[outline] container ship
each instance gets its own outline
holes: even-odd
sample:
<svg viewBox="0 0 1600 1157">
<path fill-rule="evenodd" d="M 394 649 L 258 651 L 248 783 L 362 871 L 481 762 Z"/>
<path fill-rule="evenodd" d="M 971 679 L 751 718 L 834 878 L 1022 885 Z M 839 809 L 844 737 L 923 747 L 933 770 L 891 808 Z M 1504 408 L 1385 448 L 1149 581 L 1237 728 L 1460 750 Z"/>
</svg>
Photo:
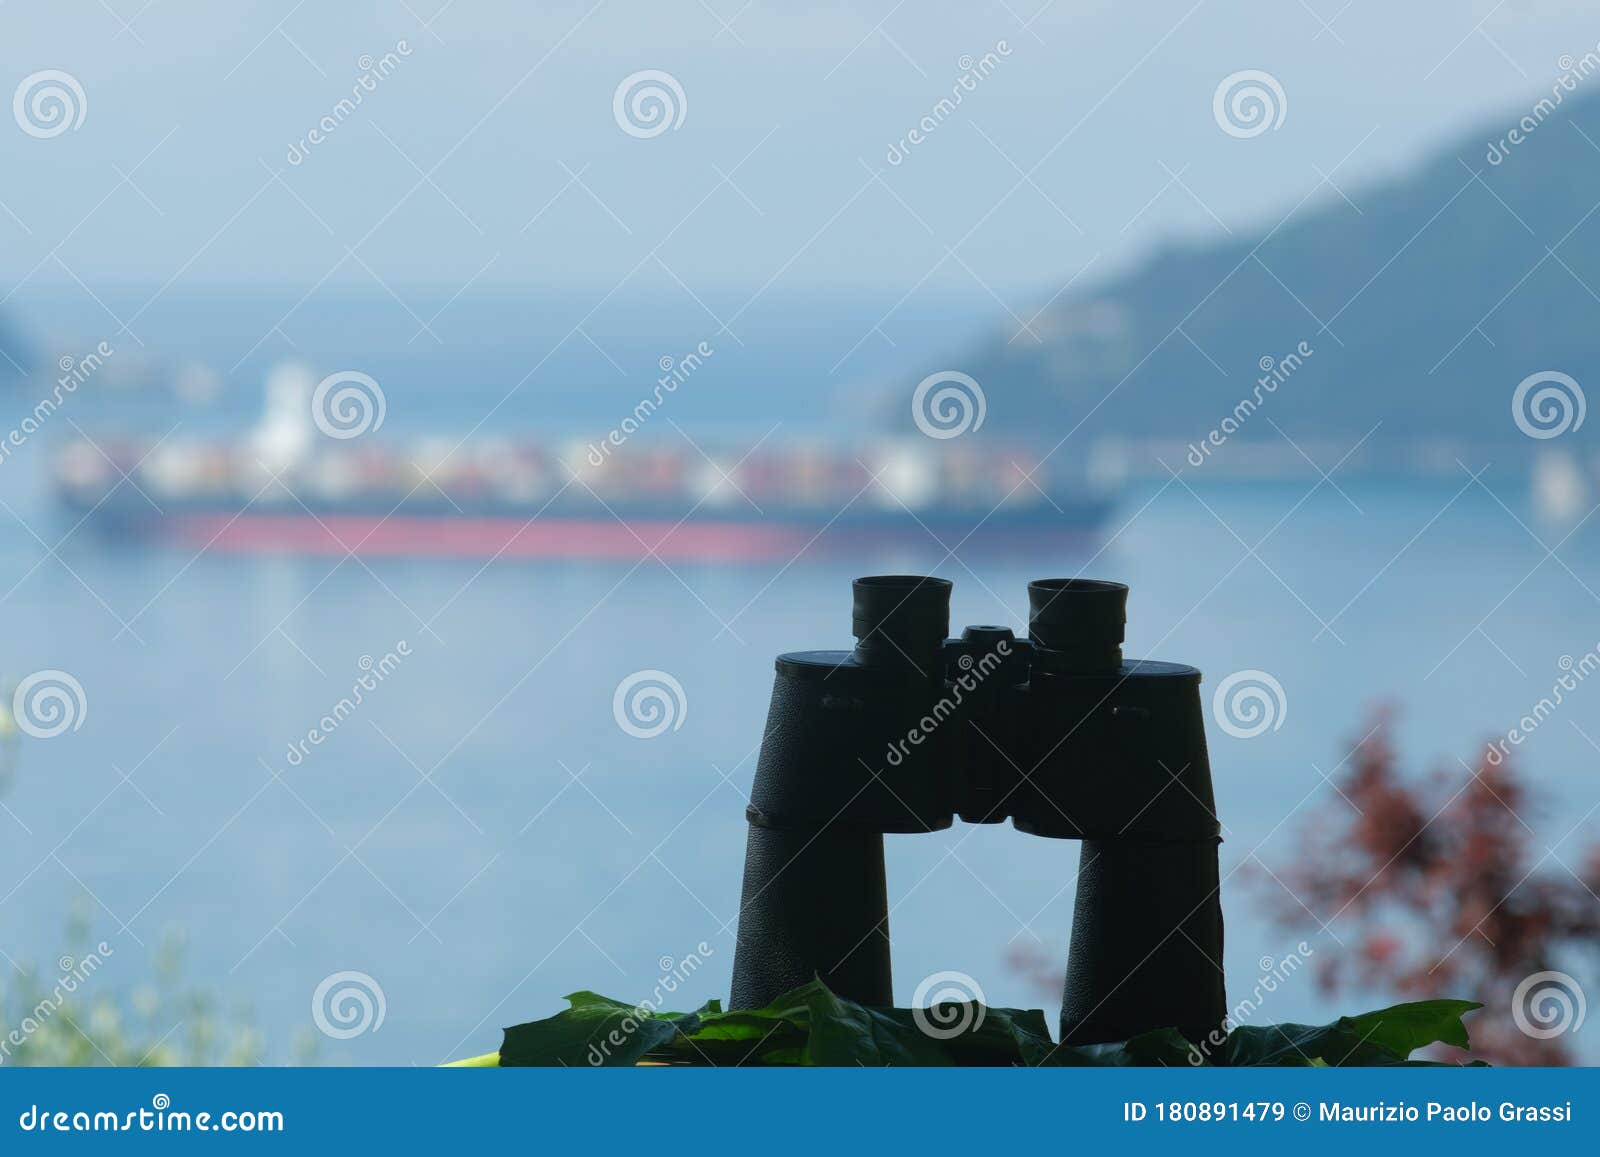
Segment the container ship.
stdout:
<svg viewBox="0 0 1600 1157">
<path fill-rule="evenodd" d="M 812 553 L 920 548 L 939 552 L 975 544 L 1031 552 L 1086 540 L 1106 517 L 1108 496 L 1056 477 L 1037 453 L 925 439 L 876 441 L 854 450 L 799 444 L 723 453 L 678 438 L 672 445 L 637 434 L 627 440 L 549 445 L 494 438 L 424 438 L 408 443 L 381 437 L 375 429 L 351 438 L 332 436 L 315 421 L 310 375 L 280 370 L 269 379 L 265 414 L 254 430 L 230 442 L 86 436 L 63 443 L 54 458 L 54 490 L 68 517 L 118 542 L 161 543 L 199 550 L 331 555 L 684 560 L 785 560 Z"/>
</svg>

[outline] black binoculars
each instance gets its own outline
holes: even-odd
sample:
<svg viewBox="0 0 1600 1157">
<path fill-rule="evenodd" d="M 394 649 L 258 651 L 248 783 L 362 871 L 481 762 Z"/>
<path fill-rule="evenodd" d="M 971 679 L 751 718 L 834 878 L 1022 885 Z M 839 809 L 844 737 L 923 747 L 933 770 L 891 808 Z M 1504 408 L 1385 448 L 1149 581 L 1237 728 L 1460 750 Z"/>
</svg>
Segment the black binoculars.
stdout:
<svg viewBox="0 0 1600 1157">
<path fill-rule="evenodd" d="M 973 626 L 949 639 L 950 581 L 920 576 L 874 576 L 854 581 L 853 651 L 806 651 L 781 654 L 747 815 L 750 826 L 730 1006 L 755 1009 L 817 976 L 839 994 L 868 1005 L 893 1005 L 883 834 L 944 830 L 957 816 L 974 823 L 1010 822 L 1023 833 L 1083 841 L 1061 1017 L 1063 1044 L 1123 1041 L 1146 1030 L 1174 1027 L 1195 1042 L 1222 1025 L 1225 1012 L 1217 846 L 1220 842 L 1204 734 L 1198 670 L 1188 665 L 1122 658 L 1127 586 L 1077 578 L 1030 582 L 1028 640 L 1003 627 Z"/>
</svg>

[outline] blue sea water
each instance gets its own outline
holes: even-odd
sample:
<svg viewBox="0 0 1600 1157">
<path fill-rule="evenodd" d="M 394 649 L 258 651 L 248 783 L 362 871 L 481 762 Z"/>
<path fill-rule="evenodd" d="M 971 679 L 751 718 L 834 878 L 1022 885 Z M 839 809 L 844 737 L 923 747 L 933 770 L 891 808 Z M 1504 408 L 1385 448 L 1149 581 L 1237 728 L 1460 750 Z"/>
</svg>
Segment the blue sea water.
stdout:
<svg viewBox="0 0 1600 1157">
<path fill-rule="evenodd" d="M 684 1000 L 723 993 L 731 964 L 745 804 L 774 652 L 846 641 L 849 579 L 858 571 L 929 566 L 956 581 L 956 620 L 1020 623 L 1027 578 L 1079 570 L 1131 582 L 1129 652 L 1193 661 L 1215 680 L 1239 668 L 1270 671 L 1286 692 L 1281 726 L 1249 740 L 1210 731 L 1227 871 L 1253 860 L 1280 867 L 1317 810 L 1340 805 L 1325 782 L 1376 703 L 1399 705 L 1401 748 L 1413 769 L 1452 772 L 1547 693 L 1561 655 L 1579 656 L 1600 641 L 1592 598 L 1486 494 L 1360 486 L 1312 494 L 1252 557 L 1233 534 L 1252 544 L 1303 496 L 1291 487 L 1128 495 L 1102 553 L 1005 561 L 921 551 L 903 557 L 755 566 L 576 565 L 210 557 L 69 543 L 55 559 L 13 534 L 5 546 L 8 675 L 54 666 L 74 673 L 88 701 L 81 728 L 50 740 L 23 740 L 0 827 L 0 939 L 15 958 L 53 960 L 68 900 L 90 893 L 98 932 L 117 946 L 116 972 L 135 978 L 164 925 L 188 930 L 190 977 L 227 1001 L 251 1003 L 278 1060 L 321 978 L 340 970 L 365 971 L 383 986 L 389 1011 L 381 1031 L 321 1048 L 324 1059 L 421 1064 L 494 1047 L 499 1025 L 550 1013 L 567 990 L 646 993 L 670 962 L 711 947 Z M 889 839 L 896 979 L 902 995 L 940 967 L 971 973 L 996 1003 L 1049 1003 L 1004 963 L 1014 943 L 1064 955 L 1077 849 L 997 828 Z M 1517 751 L 1542 798 L 1527 820 L 1553 854 L 1542 869 L 1578 868 L 1598 800 L 1589 687 Z M 1301 938 L 1264 922 L 1260 881 L 1240 871 L 1226 885 L 1230 972 L 1247 989 L 1262 957 L 1282 957 Z M 653 739 L 628 736 L 613 719 L 613 691 L 630 673 L 647 667 L 669 672 L 685 690 L 680 725 Z M 289 750 L 356 685 L 364 655 L 378 661 L 404 643 L 409 651 L 328 740 L 296 759 Z M 1271 1015 L 1295 1020 L 1326 1011 L 1304 977 L 1276 996 Z M 1594 574 L 1593 541 L 1561 549 L 1573 571 Z M 1340 924 L 1307 939 L 1331 951 Z"/>
<path fill-rule="evenodd" d="M 426 1064 L 496 1048 L 499 1026 L 550 1014 L 576 988 L 638 998 L 692 955 L 702 958 L 676 997 L 685 1006 L 727 993 L 744 841 L 743 812 L 776 652 L 848 643 L 849 579 L 860 573 L 927 569 L 955 580 L 953 621 L 1023 624 L 1029 578 L 1080 573 L 1130 582 L 1128 654 L 1192 662 L 1206 672 L 1206 696 L 1233 671 L 1267 671 L 1284 690 L 1275 726 L 1250 739 L 1209 728 L 1221 819 L 1230 980 L 1239 993 L 1303 939 L 1323 954 L 1355 942 L 1347 917 L 1308 931 L 1270 924 L 1274 872 L 1294 856 L 1307 829 L 1346 806 L 1327 781 L 1380 704 L 1398 708 L 1395 738 L 1407 769 L 1462 777 L 1483 743 L 1518 725 L 1572 660 L 1600 646 L 1600 537 L 1541 523 L 1530 514 L 1524 473 L 1490 467 L 1478 481 L 1211 484 L 1197 473 L 1124 493 L 1103 532 L 1081 545 L 1004 558 L 929 540 L 852 557 L 722 565 L 244 557 L 110 546 L 64 525 L 50 504 L 40 455 L 15 457 L 0 470 L 1 678 L 58 668 L 80 681 L 86 706 L 76 730 L 18 743 L 0 818 L 0 945 L 14 961 L 51 969 L 72 902 L 87 896 L 95 934 L 115 947 L 107 983 L 139 983 L 165 927 L 187 933 L 187 979 L 230 1007 L 248 1004 L 276 1062 L 309 1032 L 324 1062 Z M 963 827 L 887 841 L 897 998 L 942 968 L 970 973 L 991 1003 L 1053 1006 L 1056 997 L 1007 964 L 1018 949 L 1064 962 L 1078 849 L 1009 829 Z M 1600 829 L 1598 686 L 1583 685 L 1515 751 L 1536 792 L 1525 810 L 1542 873 L 1577 871 Z M 312 1000 L 320 981 L 343 970 L 368 974 L 384 994 L 383 1026 L 345 1041 L 315 1034 Z M 684 691 L 674 725 L 653 739 L 629 735 L 613 714 L 616 688 L 641 669 L 668 672 Z M 1308 1021 L 1334 1011 L 1305 970 L 1273 993 L 1263 1019 Z M 475 420 L 467 403 L 437 402 L 427 422 L 390 400 L 400 425 L 461 429 Z M 577 427 L 601 409 L 536 391 L 518 420 L 536 429 L 540 397 Z M 370 668 L 384 668 L 353 715 L 321 726 Z"/>
</svg>

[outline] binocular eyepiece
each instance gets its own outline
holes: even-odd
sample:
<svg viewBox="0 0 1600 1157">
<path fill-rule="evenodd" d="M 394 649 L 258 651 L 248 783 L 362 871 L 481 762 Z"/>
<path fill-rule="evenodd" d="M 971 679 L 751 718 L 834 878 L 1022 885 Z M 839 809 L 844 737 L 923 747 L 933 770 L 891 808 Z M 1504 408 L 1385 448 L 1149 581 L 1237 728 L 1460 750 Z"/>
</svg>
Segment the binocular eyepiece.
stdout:
<svg viewBox="0 0 1600 1157">
<path fill-rule="evenodd" d="M 1128 588 L 1122 583 L 1073 578 L 1039 580 L 1029 583 L 1029 640 L 1037 647 L 1050 652 L 1053 661 L 1079 671 L 1112 670 L 1121 668 Z M 949 631 L 949 602 L 953 586 L 948 580 L 918 576 L 868 576 L 853 582 L 852 624 L 857 643 L 854 656 L 861 662 L 892 662 L 935 653 L 943 646 Z M 1007 632 L 1007 627 L 967 627 L 968 632 Z"/>
<path fill-rule="evenodd" d="M 1122 657 L 1128 586 L 1089 579 L 1046 579 L 1029 583 L 1029 636 L 1021 641 L 1006 626 L 972 626 L 950 638 L 950 581 L 921 575 L 864 577 L 853 582 L 852 649 L 781 654 L 747 815 L 749 832 L 731 1002 L 734 1008 L 758 1007 L 817 976 L 842 995 L 870 1005 L 893 1005 L 883 834 L 935 831 L 954 822 L 1010 823 L 1023 833 L 1083 841 L 1060 1027 L 1064 1044 L 1120 1041 L 1152 1028 L 1175 1027 L 1195 1041 L 1222 1025 L 1225 1014 L 1216 819 L 1195 667 Z"/>
</svg>

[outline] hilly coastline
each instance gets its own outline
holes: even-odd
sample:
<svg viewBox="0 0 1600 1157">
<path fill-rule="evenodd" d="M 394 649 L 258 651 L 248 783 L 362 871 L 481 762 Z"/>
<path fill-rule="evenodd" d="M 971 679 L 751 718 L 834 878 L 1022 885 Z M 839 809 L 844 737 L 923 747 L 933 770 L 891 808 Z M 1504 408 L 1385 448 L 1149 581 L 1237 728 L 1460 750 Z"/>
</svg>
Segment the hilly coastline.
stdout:
<svg viewBox="0 0 1600 1157">
<path fill-rule="evenodd" d="M 1125 275 L 1063 298 L 1038 315 L 1029 332 L 998 332 L 961 364 L 987 392 L 987 436 L 1014 437 L 1071 431 L 1086 444 L 1201 455 L 1214 430 L 1223 432 L 1236 468 L 1257 453 L 1295 453 L 1282 435 L 1345 449 L 1367 437 L 1351 465 L 1375 469 L 1453 469 L 1459 452 L 1525 456 L 1545 442 L 1525 436 L 1513 419 L 1511 399 L 1520 381 L 1553 370 L 1584 384 L 1600 380 L 1600 92 L 1578 93 L 1528 115 L 1517 110 L 1442 149 L 1412 172 L 1381 187 L 1336 191 L 1328 187 L 1278 226 L 1219 243 L 1166 248 Z"/>
</svg>

